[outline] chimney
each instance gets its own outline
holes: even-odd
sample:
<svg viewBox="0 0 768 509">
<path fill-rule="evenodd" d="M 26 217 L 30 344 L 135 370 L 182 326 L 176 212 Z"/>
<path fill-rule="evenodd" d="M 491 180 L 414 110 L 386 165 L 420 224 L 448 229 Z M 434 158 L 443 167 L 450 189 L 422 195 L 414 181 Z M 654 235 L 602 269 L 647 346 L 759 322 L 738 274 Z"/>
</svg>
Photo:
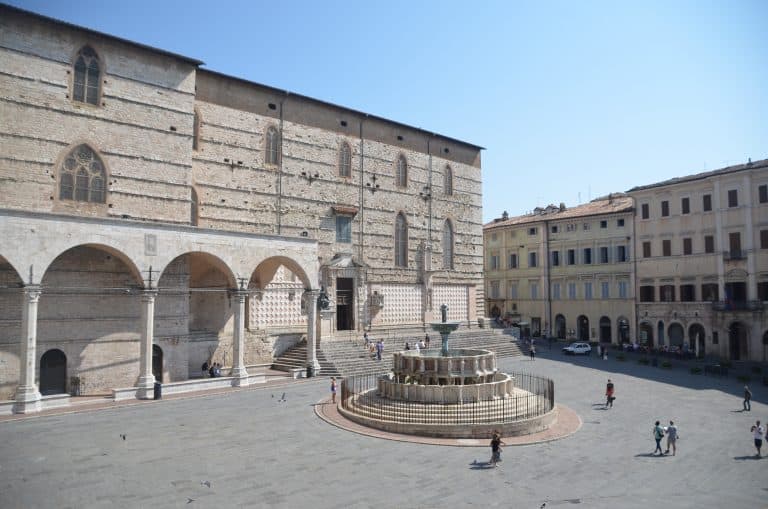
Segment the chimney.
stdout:
<svg viewBox="0 0 768 509">
<path fill-rule="evenodd" d="M 566 210 L 566 206 L 564 202 L 561 202 L 559 206 L 559 210 L 562 212 Z"/>
</svg>

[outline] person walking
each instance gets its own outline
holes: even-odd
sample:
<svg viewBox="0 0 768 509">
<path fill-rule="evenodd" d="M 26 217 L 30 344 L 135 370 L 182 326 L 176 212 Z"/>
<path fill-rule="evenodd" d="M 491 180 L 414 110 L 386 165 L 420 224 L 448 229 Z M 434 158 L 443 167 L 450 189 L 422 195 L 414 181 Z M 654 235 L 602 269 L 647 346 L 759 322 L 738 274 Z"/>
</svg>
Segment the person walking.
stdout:
<svg viewBox="0 0 768 509">
<path fill-rule="evenodd" d="M 417 354 L 419 354 L 421 349 L 420 343 L 417 339 L 414 344 L 414 348 Z"/>
<path fill-rule="evenodd" d="M 672 451 L 672 455 L 675 456 L 676 452 L 676 442 L 678 438 L 678 430 L 673 421 L 670 420 L 666 431 L 667 435 L 667 446 L 665 454 L 668 454 L 671 447 Z"/>
<path fill-rule="evenodd" d="M 605 408 L 612 408 L 614 399 L 614 390 L 615 390 L 613 382 L 609 378 L 606 385 L 606 399 Z"/>
<path fill-rule="evenodd" d="M 529 351 L 530 359 L 532 361 L 536 360 L 535 359 L 535 346 L 532 344 Z"/>
<path fill-rule="evenodd" d="M 659 455 L 664 455 L 661 446 L 661 441 L 664 436 L 664 430 L 660 425 L 660 421 L 656 421 L 653 430 L 654 437 L 656 444 L 656 448 L 652 454 L 654 454 L 658 451 Z"/>
<path fill-rule="evenodd" d="M 337 383 L 335 377 L 331 377 L 331 382 L 330 387 L 332 402 L 334 404 L 336 403 L 337 385 Z"/>
<path fill-rule="evenodd" d="M 501 439 L 500 432 L 494 432 L 492 436 L 491 444 L 491 458 L 489 462 L 494 469 L 501 460 L 501 453 L 502 451 L 501 446 L 506 445 Z"/>
<path fill-rule="evenodd" d="M 751 432 L 753 433 L 754 443 L 757 452 L 756 457 L 761 457 L 761 448 L 765 431 L 759 420 L 751 428 Z"/>
<path fill-rule="evenodd" d="M 381 339 L 380 338 L 376 344 L 376 356 L 378 361 L 382 361 L 382 355 L 384 347 L 383 340 Z"/>
<path fill-rule="evenodd" d="M 751 411 L 751 400 L 752 394 L 748 386 L 746 384 L 744 387 L 744 393 L 743 410 L 746 411 Z"/>
</svg>

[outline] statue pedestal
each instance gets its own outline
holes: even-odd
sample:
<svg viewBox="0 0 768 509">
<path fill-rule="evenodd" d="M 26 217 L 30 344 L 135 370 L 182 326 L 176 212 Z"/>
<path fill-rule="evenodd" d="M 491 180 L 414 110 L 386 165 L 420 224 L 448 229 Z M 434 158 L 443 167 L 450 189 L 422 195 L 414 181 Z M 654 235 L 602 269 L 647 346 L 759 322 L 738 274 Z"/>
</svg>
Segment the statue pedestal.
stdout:
<svg viewBox="0 0 768 509">
<path fill-rule="evenodd" d="M 332 329 L 335 312 L 330 310 L 319 310 L 320 318 L 320 339 L 329 337 L 332 333 Z"/>
</svg>

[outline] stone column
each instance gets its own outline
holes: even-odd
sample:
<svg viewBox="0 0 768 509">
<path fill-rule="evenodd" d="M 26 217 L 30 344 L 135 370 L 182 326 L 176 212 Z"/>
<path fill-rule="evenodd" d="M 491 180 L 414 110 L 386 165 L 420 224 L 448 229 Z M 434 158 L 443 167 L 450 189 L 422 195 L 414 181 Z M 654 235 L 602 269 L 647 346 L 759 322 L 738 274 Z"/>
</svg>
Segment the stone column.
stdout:
<svg viewBox="0 0 768 509">
<path fill-rule="evenodd" d="M 310 365 L 316 375 L 320 371 L 320 365 L 316 355 L 317 333 L 317 299 L 320 292 L 316 289 L 312 290 L 305 290 L 305 296 L 307 308 L 307 355 L 306 364 L 309 369 Z"/>
<path fill-rule="evenodd" d="M 16 394 L 16 403 L 14 409 L 14 413 L 31 413 L 41 411 L 41 395 L 35 382 L 36 378 L 36 346 L 38 302 L 42 291 L 38 285 L 30 285 L 23 288 L 22 321 L 20 363 L 20 381 Z"/>
<path fill-rule="evenodd" d="M 157 289 L 143 289 L 140 295 L 141 305 L 140 372 L 137 395 L 137 399 L 152 399 L 155 380 L 152 370 L 152 351 L 154 335 L 154 305 L 157 294 Z"/>
<path fill-rule="evenodd" d="M 232 385 L 237 387 L 248 385 L 248 375 L 244 363 L 245 319 L 245 304 L 247 295 L 247 291 L 243 290 L 236 290 L 234 294 L 235 303 L 234 316 L 233 349 L 233 365 L 231 373 L 233 380 Z"/>
</svg>

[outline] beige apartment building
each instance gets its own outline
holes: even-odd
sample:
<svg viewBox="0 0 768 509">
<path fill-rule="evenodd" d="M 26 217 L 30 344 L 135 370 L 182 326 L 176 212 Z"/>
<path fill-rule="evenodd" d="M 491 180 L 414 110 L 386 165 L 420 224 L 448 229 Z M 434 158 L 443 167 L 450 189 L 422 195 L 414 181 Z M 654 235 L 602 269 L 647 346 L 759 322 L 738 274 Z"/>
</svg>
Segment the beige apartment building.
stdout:
<svg viewBox="0 0 768 509">
<path fill-rule="evenodd" d="M 156 382 L 184 382 L 198 375 L 205 360 L 222 364 L 235 386 L 251 383 L 249 368 L 267 363 L 305 338 L 308 344 L 361 334 L 362 330 L 422 326 L 433 319 L 443 302 L 449 306 L 451 319 L 468 325 L 482 310 L 481 147 L 384 118 L 202 68 L 198 60 L 3 5 L 0 9 L 0 382 L 0 400 L 15 400 L 15 412 L 38 411 L 47 394 L 102 394 L 118 388 L 136 388 L 137 397 L 146 397 Z M 319 367 L 312 348 L 308 348 L 307 366 Z M 326 310 L 315 305 L 321 295 L 329 302 Z"/>
<path fill-rule="evenodd" d="M 637 262 L 637 311 L 640 340 L 656 345 L 687 345 L 702 355 L 710 354 L 733 360 L 765 361 L 768 347 L 768 319 L 764 308 L 768 297 L 768 160 L 762 160 L 633 188 L 627 193 L 636 201 L 634 258 Z"/>
<path fill-rule="evenodd" d="M 515 217 L 503 216 L 484 226 L 486 277 L 487 314 L 491 317 L 500 317 L 523 323 L 533 337 L 548 334 L 558 338 L 619 343 L 634 338 L 635 317 L 634 310 L 634 267 L 631 244 L 633 235 L 633 206 L 631 198 L 622 194 L 615 194 L 572 208 L 551 206 L 536 209 L 532 214 Z"/>
</svg>

